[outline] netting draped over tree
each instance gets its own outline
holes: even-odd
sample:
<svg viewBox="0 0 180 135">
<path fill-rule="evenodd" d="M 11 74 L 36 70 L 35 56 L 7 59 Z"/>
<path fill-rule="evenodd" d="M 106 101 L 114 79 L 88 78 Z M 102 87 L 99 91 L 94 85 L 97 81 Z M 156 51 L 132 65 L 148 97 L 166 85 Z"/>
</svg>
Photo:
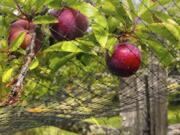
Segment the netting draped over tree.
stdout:
<svg viewBox="0 0 180 135">
<path fill-rule="evenodd" d="M 35 1 L 27 0 L 24 4 L 24 0 L 1 0 L 0 5 L 0 37 L 0 99 L 1 103 L 0 114 L 0 134 L 12 134 L 16 132 L 32 128 L 44 126 L 54 126 L 62 129 L 81 134 L 125 134 L 141 135 L 145 134 L 150 135 L 165 135 L 167 132 L 167 111 L 168 95 L 178 92 L 179 80 L 179 57 L 180 39 L 179 14 L 175 12 L 179 9 L 180 3 L 176 1 L 162 0 L 150 1 L 152 0 L 142 0 L 139 5 L 135 5 L 131 0 L 126 1 L 110 0 L 93 1 L 73 0 L 43 0 Z M 110 72 L 107 65 L 106 56 L 107 49 L 111 55 L 115 44 L 124 41 L 133 43 L 140 49 L 142 62 L 139 70 L 133 75 L 129 77 L 122 77 L 114 75 Z M 55 30 L 51 25 L 57 22 L 57 18 L 53 17 L 49 14 L 50 9 L 62 9 L 70 7 L 79 11 L 88 17 L 88 29 L 85 33 L 80 28 L 76 28 L 79 33 L 84 35 L 73 40 L 69 39 L 67 35 L 64 36 L 61 32 Z M 31 46 L 25 50 L 20 47 L 26 35 L 20 34 L 15 42 L 12 43 L 12 46 L 8 46 L 7 40 L 9 28 L 13 21 L 24 17 L 29 17 L 35 24 L 39 25 L 38 30 L 32 33 L 32 37 Z M 91 118 L 111 117 L 118 116 L 122 118 L 121 127 L 117 128 L 107 126 L 97 125 L 84 120 Z M 52 31 L 61 37 L 63 37 L 63 41 L 57 41 L 51 35 Z M 38 52 L 34 51 L 36 44 L 36 40 L 42 44 L 41 48 Z M 39 29 L 42 31 L 44 40 L 37 39 Z"/>
</svg>

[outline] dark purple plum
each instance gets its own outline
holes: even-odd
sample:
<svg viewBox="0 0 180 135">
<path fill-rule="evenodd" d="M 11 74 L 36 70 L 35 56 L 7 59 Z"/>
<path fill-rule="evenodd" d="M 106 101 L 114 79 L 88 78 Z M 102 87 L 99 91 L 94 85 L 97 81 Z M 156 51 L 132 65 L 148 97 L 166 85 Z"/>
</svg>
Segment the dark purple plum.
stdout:
<svg viewBox="0 0 180 135">
<path fill-rule="evenodd" d="M 13 42 L 21 33 L 25 33 L 25 36 L 23 41 L 20 47 L 24 49 L 26 49 L 31 43 L 32 37 L 33 36 L 29 33 L 37 31 L 36 30 L 36 25 L 29 21 L 25 19 L 21 19 L 17 20 L 10 25 L 8 39 L 8 45 L 11 46 Z M 40 50 L 41 45 L 40 40 L 41 42 L 43 38 L 43 34 L 37 34 L 35 42 L 35 52 L 38 52 L 39 48 Z"/>
<path fill-rule="evenodd" d="M 50 30 L 54 38 L 59 41 L 68 40 L 74 40 L 75 38 L 82 37 L 86 31 L 88 27 L 88 20 L 86 16 L 81 13 L 77 10 L 71 8 L 67 8 L 67 7 L 58 11 L 54 10 L 50 12 L 50 14 L 58 18 L 58 23 L 52 24 L 50 26 Z"/>
<path fill-rule="evenodd" d="M 116 75 L 119 76 L 124 77 L 128 77 L 136 73 L 136 72 L 139 68 L 141 64 L 141 54 L 138 48 L 132 44 L 128 43 L 120 43 L 116 45 L 113 52 L 111 56 L 107 53 L 106 59 L 107 63 L 107 65 L 111 73 Z"/>
</svg>

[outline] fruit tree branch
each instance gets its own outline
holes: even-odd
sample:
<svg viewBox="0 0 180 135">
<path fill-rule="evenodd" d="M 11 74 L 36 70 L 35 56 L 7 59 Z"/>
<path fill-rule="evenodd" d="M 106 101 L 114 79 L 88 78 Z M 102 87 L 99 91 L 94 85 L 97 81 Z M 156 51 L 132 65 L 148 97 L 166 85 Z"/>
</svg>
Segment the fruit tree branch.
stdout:
<svg viewBox="0 0 180 135">
<path fill-rule="evenodd" d="M 24 80 L 29 69 L 30 63 L 31 65 L 33 58 L 34 60 L 35 54 L 34 49 L 35 45 L 35 41 L 36 35 L 35 33 L 32 33 L 32 39 L 31 43 L 28 48 L 27 48 L 29 52 L 26 58 L 25 57 L 25 62 L 21 69 L 19 74 L 17 78 L 15 79 L 15 83 L 13 84 L 11 92 L 7 100 L 2 106 L 6 106 L 16 103 L 18 101 L 20 94 L 21 96 L 21 91 L 23 84 Z"/>
</svg>

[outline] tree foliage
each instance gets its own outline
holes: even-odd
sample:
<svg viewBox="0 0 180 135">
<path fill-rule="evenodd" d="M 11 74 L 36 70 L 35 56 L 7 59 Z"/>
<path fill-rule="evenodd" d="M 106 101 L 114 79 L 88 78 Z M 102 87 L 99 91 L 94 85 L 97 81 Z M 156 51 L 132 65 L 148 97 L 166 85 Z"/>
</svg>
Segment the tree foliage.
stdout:
<svg viewBox="0 0 180 135">
<path fill-rule="evenodd" d="M 107 50 L 112 51 L 115 44 L 118 43 L 118 38 L 122 33 L 127 35 L 128 41 L 135 44 L 141 49 L 143 61 L 142 69 L 148 64 L 149 50 L 152 50 L 158 58 L 162 65 L 169 68 L 174 66 L 178 66 L 179 57 L 178 54 L 180 47 L 180 30 L 178 13 L 177 15 L 175 5 L 168 9 L 168 10 L 161 8 L 172 4 L 172 0 L 160 0 L 157 2 L 153 2 L 150 0 L 143 0 L 139 5 L 135 5 L 132 0 L 123 1 L 113 0 L 94 0 L 89 3 L 82 0 L 1 0 L 0 3 L 0 91 L 1 99 L 5 99 L 7 94 L 11 89 L 8 84 L 11 82 L 17 77 L 27 55 L 26 51 L 20 48 L 24 35 L 25 34 L 21 34 L 9 49 L 7 39 L 8 37 L 9 27 L 12 22 L 24 16 L 17 6 L 17 2 L 23 13 L 24 13 L 31 17 L 34 23 L 39 25 L 45 36 L 44 40 L 41 41 L 42 47 L 32 62 L 29 68 L 29 71 L 23 83 L 23 94 L 22 99 L 31 103 L 33 99 L 39 99 L 44 96 L 56 94 L 57 91 L 61 89 L 66 88 L 69 93 L 73 92 L 77 92 L 75 87 L 70 82 L 75 80 L 76 84 L 80 83 L 81 87 L 78 91 L 83 91 L 83 85 L 87 88 L 87 82 L 82 83 L 80 80 L 87 74 L 96 72 L 97 75 L 106 69 L 104 55 Z M 57 19 L 48 14 L 48 10 L 64 8 L 62 7 L 70 7 L 78 10 L 87 16 L 89 21 L 89 29 L 82 38 L 78 38 L 71 41 L 55 41 L 51 42 L 51 34 L 49 31 L 49 24 L 56 23 Z M 98 83 L 103 85 L 112 84 L 118 85 L 118 81 L 105 73 L 101 79 L 91 78 L 88 83 L 92 85 L 94 90 L 95 88 L 97 93 L 102 94 L 101 90 L 104 87 L 98 87 Z M 84 93 L 81 98 L 86 95 L 89 93 Z"/>
</svg>

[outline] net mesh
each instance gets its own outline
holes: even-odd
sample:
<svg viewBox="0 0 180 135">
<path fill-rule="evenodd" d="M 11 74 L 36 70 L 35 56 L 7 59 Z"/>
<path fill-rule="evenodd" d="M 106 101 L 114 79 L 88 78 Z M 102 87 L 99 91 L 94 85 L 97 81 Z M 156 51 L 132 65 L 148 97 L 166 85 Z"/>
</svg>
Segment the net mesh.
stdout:
<svg viewBox="0 0 180 135">
<path fill-rule="evenodd" d="M 88 65 L 84 65 L 79 61 L 74 58 L 70 60 L 57 71 L 54 73 L 53 78 L 49 78 L 44 72 L 42 73 L 38 70 L 34 72 L 29 71 L 25 79 L 24 84 L 26 84 L 23 89 L 22 101 L 15 106 L 5 107 L 0 113 L 0 133 L 7 133 L 21 129 L 22 130 L 34 127 L 39 127 L 44 124 L 44 121 L 50 124 L 53 119 L 53 116 L 61 117 L 76 120 L 82 120 L 93 117 L 107 117 L 116 116 L 120 114 L 136 111 L 142 111 L 144 115 L 145 120 L 147 116 L 147 109 L 148 101 L 150 102 L 153 100 L 164 103 L 167 99 L 167 96 L 176 93 L 179 89 L 179 71 L 172 72 L 169 74 L 165 71 L 159 59 L 150 48 L 148 48 L 149 56 L 148 63 L 142 62 L 141 69 L 134 75 L 128 78 L 122 78 L 112 75 L 107 68 L 104 54 L 100 51 L 97 58 L 89 59 Z M 158 6 L 158 10 L 166 12 L 169 17 L 178 23 L 178 15 L 173 15 L 168 12 L 173 7 L 179 8 L 178 3 L 174 0 L 169 4 L 164 6 L 161 2 L 157 0 Z M 142 25 L 146 27 L 151 33 L 151 38 L 153 38 L 160 42 L 163 46 L 169 48 L 167 41 L 154 32 L 152 30 L 136 13 L 132 13 L 141 20 Z M 149 13 L 156 15 L 158 11 L 152 11 L 145 3 L 143 5 L 151 12 Z M 34 122 L 34 118 L 40 119 L 42 115 L 45 120 L 38 123 Z M 50 57 L 54 58 L 55 55 L 59 57 L 62 55 L 58 53 L 52 53 Z M 179 52 L 180 51 L 173 52 L 175 55 L 174 59 L 177 59 L 176 56 Z M 138 35 L 135 35 L 139 38 L 139 43 L 143 43 Z M 179 99 L 175 97 L 174 101 L 179 101 Z M 46 62 L 42 63 L 42 65 L 46 65 Z M 169 51 L 176 50 L 171 48 Z M 38 113 L 38 116 L 33 115 Z M 36 82 L 35 86 L 33 82 Z M 30 118 L 26 118 L 27 115 Z"/>
</svg>

